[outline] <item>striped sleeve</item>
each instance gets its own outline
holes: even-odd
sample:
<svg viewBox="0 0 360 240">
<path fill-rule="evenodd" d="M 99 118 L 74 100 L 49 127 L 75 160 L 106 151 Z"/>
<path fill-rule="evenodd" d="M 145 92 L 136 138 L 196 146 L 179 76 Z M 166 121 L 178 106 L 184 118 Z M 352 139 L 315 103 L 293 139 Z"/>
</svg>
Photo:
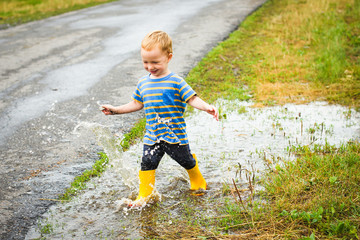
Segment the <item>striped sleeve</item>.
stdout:
<svg viewBox="0 0 360 240">
<path fill-rule="evenodd" d="M 182 79 L 179 84 L 179 91 L 181 99 L 185 102 L 186 102 L 192 97 L 197 93 L 188 85 L 184 79 Z"/>
<path fill-rule="evenodd" d="M 139 89 L 140 83 L 141 81 L 140 81 L 137 86 L 135 90 L 132 95 L 132 99 L 138 102 L 143 104 L 143 97 L 142 99 L 141 94 Z"/>
</svg>

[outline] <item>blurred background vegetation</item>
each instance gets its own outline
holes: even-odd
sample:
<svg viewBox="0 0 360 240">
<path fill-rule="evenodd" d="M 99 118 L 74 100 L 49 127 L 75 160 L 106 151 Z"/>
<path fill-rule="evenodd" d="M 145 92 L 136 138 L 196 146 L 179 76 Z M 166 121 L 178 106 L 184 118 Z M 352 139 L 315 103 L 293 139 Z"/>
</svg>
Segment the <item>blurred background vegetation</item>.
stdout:
<svg viewBox="0 0 360 240">
<path fill-rule="evenodd" d="M 101 4 L 103 3 L 115 1 L 116 0 L 0 0 L 0 22 L 1 28 L 7 28 L 7 27 L 45 18 L 80 9 Z"/>
</svg>

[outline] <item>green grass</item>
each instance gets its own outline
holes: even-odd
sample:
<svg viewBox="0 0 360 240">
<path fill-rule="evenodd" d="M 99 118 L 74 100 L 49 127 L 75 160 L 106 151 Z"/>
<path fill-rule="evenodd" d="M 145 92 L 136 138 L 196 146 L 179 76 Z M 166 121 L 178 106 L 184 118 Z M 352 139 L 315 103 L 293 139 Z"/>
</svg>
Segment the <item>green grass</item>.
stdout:
<svg viewBox="0 0 360 240">
<path fill-rule="evenodd" d="M 259 209 L 261 211 L 260 219 L 270 224 L 268 217 L 265 217 L 268 213 L 271 218 L 271 224 L 278 227 L 279 232 L 286 224 L 289 236 L 300 238 L 313 234 L 322 239 L 330 238 L 353 239 L 358 239 L 360 231 L 360 146 L 359 142 L 350 142 L 338 148 L 327 144 L 324 146 L 315 146 L 312 150 L 307 146 L 300 146 L 296 148 L 296 152 L 300 157 L 295 161 L 285 162 L 284 166 L 277 166 L 275 170 L 267 172 L 266 177 L 262 180 L 262 184 L 265 188 L 263 195 L 269 205 Z"/>
<path fill-rule="evenodd" d="M 68 12 L 85 8 L 109 2 L 116 1 L 114 0 L 2 0 L 0 3 L 0 25 L 3 25 L 5 27 L 12 26 L 46 18 Z"/>
<path fill-rule="evenodd" d="M 121 147 L 123 151 L 127 151 L 130 147 L 132 145 L 135 143 L 144 136 L 145 132 L 146 120 L 147 119 L 143 118 L 139 120 L 130 131 L 129 133 L 125 134 L 120 144 Z"/>
<path fill-rule="evenodd" d="M 360 37 L 360 5 L 359 1 L 347 0 L 320 0 L 316 1 L 298 0 L 270 0 L 262 7 L 246 19 L 237 30 L 230 35 L 228 39 L 221 43 L 210 52 L 190 73 L 187 80 L 199 93 L 202 98 L 211 102 L 219 98 L 247 100 L 250 96 L 256 102 L 255 106 L 259 106 L 290 103 L 305 103 L 318 100 L 324 100 L 349 106 L 360 107 Z"/>
<path fill-rule="evenodd" d="M 83 172 L 82 175 L 76 177 L 69 188 L 65 190 L 65 193 L 60 196 L 59 197 L 60 200 L 68 201 L 69 200 L 74 196 L 76 196 L 78 192 L 86 188 L 86 182 L 88 182 L 91 178 L 100 176 L 102 172 L 104 172 L 109 161 L 108 157 L 105 153 L 99 152 L 100 159 L 96 161 L 92 168 Z"/>
<path fill-rule="evenodd" d="M 339 147 L 328 145 L 322 146 L 318 145 L 311 148 L 307 146 L 296 146 L 293 150 L 300 156 L 294 161 L 283 162 L 275 167 L 268 168 L 258 184 L 265 188 L 261 191 L 254 193 L 253 197 L 245 197 L 249 194 L 241 193 L 237 188 L 226 186 L 229 192 L 233 192 L 233 198 L 228 198 L 220 208 L 218 216 L 210 219 L 204 217 L 197 225 L 199 232 L 204 225 L 211 226 L 213 234 L 217 232 L 217 236 L 239 239 L 359 239 L 360 227 L 360 142 L 349 142 Z"/>
</svg>

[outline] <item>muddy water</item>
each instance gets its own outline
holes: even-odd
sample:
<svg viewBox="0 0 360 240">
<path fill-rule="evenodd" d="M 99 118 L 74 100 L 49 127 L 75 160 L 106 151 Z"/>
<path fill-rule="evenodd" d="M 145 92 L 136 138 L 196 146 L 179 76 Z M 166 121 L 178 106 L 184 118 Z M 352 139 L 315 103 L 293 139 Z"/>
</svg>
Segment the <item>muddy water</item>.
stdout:
<svg viewBox="0 0 360 240">
<path fill-rule="evenodd" d="M 216 104 L 221 110 L 222 120 L 218 123 L 205 113 L 196 111 L 186 118 L 192 152 L 197 154 L 200 168 L 210 188 L 205 195 L 200 197 L 192 196 L 188 190 L 189 184 L 186 172 L 167 156 L 163 159 L 156 173 L 156 187 L 159 194 L 159 202 L 143 209 L 127 209 L 120 205 L 125 199 L 136 197 L 138 184 L 137 173 L 139 169 L 142 152 L 142 143 L 135 145 L 128 151 L 124 153 L 116 151 L 117 138 L 113 137 L 104 125 L 83 123 L 76 128 L 90 128 L 98 137 L 99 142 L 110 158 L 110 166 L 101 177 L 93 179 L 87 184 L 88 188 L 71 201 L 53 206 L 29 232 L 26 239 L 38 238 L 44 236 L 50 239 L 134 239 L 161 236 L 161 232 L 172 231 L 168 228 L 164 230 L 164 220 L 167 226 L 175 226 L 177 221 L 186 213 L 190 212 L 195 217 L 199 214 L 204 214 L 209 218 L 217 213 L 213 210 L 223 203 L 223 186 L 229 186 L 233 178 L 247 186 L 247 177 L 252 176 L 260 177 L 262 172 L 276 162 L 293 158 L 289 153 L 288 148 L 295 145 L 311 145 L 328 143 L 338 145 L 352 139 L 358 138 L 360 134 L 360 114 L 351 109 L 319 102 L 306 105 L 291 105 L 258 109 L 250 107 L 251 103 L 232 101 L 220 101 Z M 243 173 L 248 172 L 239 176 L 240 165 Z"/>
</svg>

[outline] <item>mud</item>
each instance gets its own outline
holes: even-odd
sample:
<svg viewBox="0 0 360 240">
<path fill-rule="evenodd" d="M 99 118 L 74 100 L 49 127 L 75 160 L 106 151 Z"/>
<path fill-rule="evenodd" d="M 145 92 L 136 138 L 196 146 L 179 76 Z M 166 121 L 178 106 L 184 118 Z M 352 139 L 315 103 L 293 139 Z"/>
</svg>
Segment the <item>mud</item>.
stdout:
<svg viewBox="0 0 360 240">
<path fill-rule="evenodd" d="M 169 32 L 174 41 L 174 57 L 170 65 L 171 69 L 183 76 L 214 46 L 228 36 L 244 18 L 264 2 L 264 0 L 250 1 L 224 0 L 188 1 L 175 2 L 167 0 L 154 1 L 144 0 L 134 1 L 122 0 L 111 3 L 35 22 L 0 31 L 0 158 L 0 211 L 0 239 L 23 239 L 28 229 L 54 202 L 42 199 L 56 199 L 65 189 L 76 175 L 89 168 L 98 157 L 97 152 L 102 150 L 93 134 L 81 129 L 74 134 L 74 129 L 80 122 L 100 123 L 108 127 L 114 136 L 119 136 L 130 129 L 134 122 L 143 116 L 142 112 L 123 116 L 105 117 L 98 110 L 98 102 L 120 104 L 128 102 L 139 77 L 146 73 L 142 68 L 138 52 L 141 38 L 149 31 L 155 29 L 162 29 Z"/>
</svg>

